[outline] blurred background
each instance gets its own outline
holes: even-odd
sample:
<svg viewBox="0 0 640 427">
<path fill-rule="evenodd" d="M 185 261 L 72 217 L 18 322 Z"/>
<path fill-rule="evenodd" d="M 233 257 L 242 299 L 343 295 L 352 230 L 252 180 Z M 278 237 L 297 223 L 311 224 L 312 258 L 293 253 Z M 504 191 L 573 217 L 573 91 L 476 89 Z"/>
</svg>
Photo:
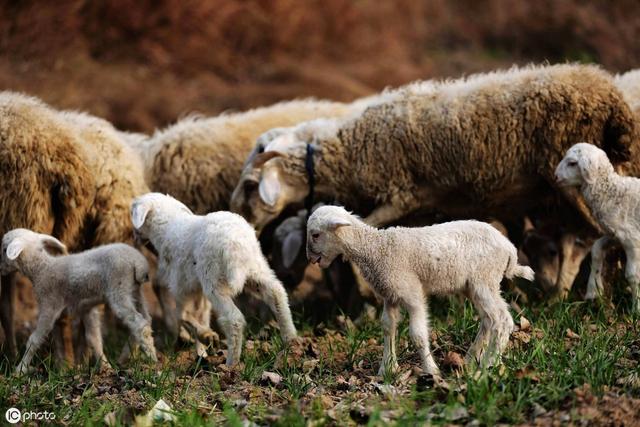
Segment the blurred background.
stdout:
<svg viewBox="0 0 640 427">
<path fill-rule="evenodd" d="M 419 78 L 450 77 L 531 62 L 581 61 L 599 63 L 615 73 L 640 66 L 640 0 L 398 0 L 392 1 L 370 0 L 114 0 L 2 1 L 0 10 L 0 89 L 20 90 L 40 97 L 57 107 L 80 109 L 105 118 L 124 130 L 151 131 L 193 111 L 211 115 L 224 111 L 239 110 L 293 98 L 311 96 L 344 101 Z"/>
</svg>

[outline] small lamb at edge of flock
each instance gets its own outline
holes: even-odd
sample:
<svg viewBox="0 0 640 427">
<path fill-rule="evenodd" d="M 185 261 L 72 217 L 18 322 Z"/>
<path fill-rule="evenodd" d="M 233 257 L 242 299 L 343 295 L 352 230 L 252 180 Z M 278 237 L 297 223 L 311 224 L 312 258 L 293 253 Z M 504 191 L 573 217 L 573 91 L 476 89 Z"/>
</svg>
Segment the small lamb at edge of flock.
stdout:
<svg viewBox="0 0 640 427">
<path fill-rule="evenodd" d="M 141 291 L 141 285 L 149 280 L 147 260 L 141 253 L 129 245 L 117 243 L 102 246 L 76 254 L 68 254 L 66 246 L 54 237 L 24 229 L 15 229 L 6 233 L 2 240 L 2 258 L 0 262 L 0 270 L 4 275 L 17 270 L 32 281 L 39 310 L 36 328 L 28 339 L 25 353 L 16 370 L 20 374 L 26 373 L 32 358 L 52 329 L 64 309 L 83 317 L 85 323 L 86 339 L 101 367 L 108 367 L 109 363 L 103 352 L 100 318 L 92 308 L 101 303 L 107 303 L 115 315 L 130 329 L 133 339 L 153 361 L 158 361 L 152 335 L 150 318 Z"/>
<path fill-rule="evenodd" d="M 423 371 L 438 376 L 439 370 L 430 351 L 428 317 L 426 301 L 427 296 L 461 293 L 471 299 L 481 319 L 480 329 L 467 354 L 467 361 L 476 360 L 484 366 L 496 364 L 507 345 L 514 326 L 507 304 L 500 294 L 500 284 L 503 278 L 519 277 L 532 281 L 535 276 L 531 268 L 517 265 L 517 250 L 510 241 L 491 225 L 477 221 L 456 221 L 419 228 L 394 227 L 387 229 L 378 229 L 367 224 L 341 207 L 325 206 L 316 210 L 308 220 L 307 255 L 311 261 L 326 269 L 339 254 L 357 265 L 374 290 L 384 301 L 382 324 L 384 335 L 383 360 L 378 374 L 383 375 L 385 370 L 398 368 L 395 347 L 397 325 L 400 321 L 400 307 L 405 308 L 410 316 L 409 334 L 420 354 Z"/>
<path fill-rule="evenodd" d="M 606 234 L 595 242 L 592 248 L 592 263 L 585 299 L 594 299 L 603 292 L 602 271 L 606 247 L 617 240 L 625 250 L 627 260 L 625 271 L 625 276 L 630 285 L 633 299 L 632 305 L 635 312 L 640 312 L 640 219 L 640 179 L 618 175 L 615 171 L 605 152 L 597 147 L 587 143 L 578 143 L 570 148 L 557 167 L 555 172 L 558 185 L 579 187 L 584 199 Z"/>
<path fill-rule="evenodd" d="M 202 291 L 211 302 L 219 324 L 227 340 L 227 365 L 233 365 L 240 361 L 243 333 L 246 321 L 232 299 L 245 290 L 245 281 L 248 290 L 266 302 L 276 317 L 284 341 L 288 342 L 297 336 L 293 323 L 286 291 L 269 266 L 262 252 L 254 230 L 241 216 L 225 211 L 219 211 L 203 216 L 193 214 L 185 205 L 170 196 L 157 193 L 149 193 L 135 199 L 130 208 L 134 230 L 140 239 L 150 241 L 158 252 L 158 262 L 157 279 L 160 285 L 167 286 L 176 299 L 176 311 L 180 312 L 185 297 Z"/>
</svg>

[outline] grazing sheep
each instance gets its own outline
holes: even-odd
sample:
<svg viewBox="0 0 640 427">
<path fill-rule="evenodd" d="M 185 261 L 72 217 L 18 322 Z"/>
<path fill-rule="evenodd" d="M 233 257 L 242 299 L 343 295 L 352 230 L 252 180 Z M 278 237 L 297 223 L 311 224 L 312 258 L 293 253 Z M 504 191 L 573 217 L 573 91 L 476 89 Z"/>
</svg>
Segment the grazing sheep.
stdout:
<svg viewBox="0 0 640 427">
<path fill-rule="evenodd" d="M 587 140 L 604 148 L 617 163 L 626 160 L 635 134 L 633 118 L 628 106 L 608 74 L 595 66 L 577 65 L 554 66 L 518 68 L 439 83 L 427 82 L 413 84 L 389 93 L 355 117 L 312 121 L 298 125 L 293 132 L 276 137 L 254 161 L 257 184 L 247 191 L 238 185 L 234 194 L 243 195 L 231 203 L 232 209 L 240 213 L 259 229 L 276 217 L 287 206 L 300 202 L 310 194 L 310 170 L 315 182 L 315 194 L 318 199 L 338 200 L 361 213 L 370 212 L 365 221 L 373 226 L 385 225 L 413 212 L 436 211 L 450 218 L 495 218 L 503 222 L 524 216 L 529 210 L 557 204 L 560 190 L 554 185 L 553 172 L 564 151 L 577 140 Z M 576 193 L 569 192 L 565 225 L 571 227 L 597 226 Z M 297 140 L 278 149 L 281 139 L 292 136 Z"/>
<path fill-rule="evenodd" d="M 335 206 L 325 206 L 316 210 L 309 219 L 307 229 L 307 254 L 312 263 L 318 263 L 323 268 L 327 268 L 339 254 L 357 265 L 374 290 L 385 301 L 382 319 L 384 334 L 383 362 L 380 367 L 380 373 L 397 367 L 395 351 L 396 328 L 399 321 L 399 308 L 406 308 L 410 317 L 409 333 L 420 354 L 424 372 L 435 375 L 440 372 L 430 351 L 426 301 L 427 296 L 462 293 L 472 300 L 481 318 L 480 330 L 466 357 L 484 364 L 494 364 L 506 346 L 514 325 L 506 303 L 500 294 L 500 284 L 503 278 L 521 277 L 533 281 L 534 274 L 531 268 L 517 265 L 517 251 L 507 238 L 489 224 L 475 221 L 457 221 L 421 228 L 394 227 L 382 230 L 368 225 L 342 208 Z"/>
<path fill-rule="evenodd" d="M 244 161 L 255 146 L 256 139 L 264 132 L 276 127 L 289 126 L 318 117 L 339 117 L 349 112 L 349 104 L 308 99 L 285 102 L 240 113 L 224 114 L 210 118 L 190 116 L 148 138 L 135 134 L 130 135 L 128 142 L 142 157 L 145 167 L 145 178 L 151 190 L 171 195 L 185 204 L 195 213 L 199 214 L 228 209 L 231 194 L 240 176 Z"/>
<path fill-rule="evenodd" d="M 202 291 L 208 297 L 218 318 L 218 322 L 227 339 L 227 365 L 233 365 L 240 360 L 245 319 L 232 300 L 243 291 L 247 282 L 248 288 L 265 301 L 276 316 L 284 340 L 289 341 L 297 335 L 292 321 L 287 295 L 282 284 L 278 281 L 263 255 L 253 229 L 243 218 L 233 213 L 221 211 L 202 216 L 195 215 L 183 204 L 172 197 L 156 193 L 149 193 L 135 199 L 131 207 L 131 216 L 135 232 L 143 239 L 151 242 L 158 252 L 158 263 L 157 280 L 163 285 L 167 286 L 175 297 L 178 313 L 182 306 L 185 296 Z"/>
<path fill-rule="evenodd" d="M 149 317 L 141 292 L 141 285 L 148 280 L 148 265 L 144 256 L 132 247 L 124 244 L 106 245 L 77 254 L 68 255 L 65 245 L 53 237 L 24 229 L 14 229 L 5 234 L 2 240 L 2 255 L 0 269 L 4 274 L 18 270 L 32 281 L 39 308 L 37 324 L 26 345 L 26 351 L 16 371 L 21 374 L 25 374 L 33 356 L 65 309 L 82 317 L 85 323 L 86 339 L 100 364 L 109 366 L 103 351 L 99 317 L 92 308 L 106 302 L 113 312 L 130 330 L 135 341 L 152 360 L 157 361 Z M 58 257 L 50 254 L 51 250 L 61 253 Z"/>
<path fill-rule="evenodd" d="M 26 228 L 41 233 L 52 235 L 61 240 L 73 252 L 108 243 L 118 242 L 133 243 L 129 206 L 134 197 L 149 192 L 144 179 L 141 160 L 125 142 L 136 135 L 119 132 L 106 121 L 83 113 L 55 110 L 38 99 L 11 92 L 0 92 L 0 179 L 3 183 L 0 193 L 0 233 L 4 234 L 14 228 Z M 11 303 L 15 273 L 2 277 L 1 317 L 10 352 L 15 353 L 15 338 Z"/>
<path fill-rule="evenodd" d="M 569 149 L 556 170 L 556 177 L 559 185 L 565 186 L 578 187 L 596 219 L 606 233 L 592 246 L 592 263 L 586 298 L 591 300 L 603 292 L 603 287 L 601 274 L 605 248 L 611 241 L 616 240 L 624 247 L 627 260 L 625 275 L 631 287 L 634 311 L 640 312 L 640 223 L 638 210 L 640 205 L 640 179 L 618 175 L 608 158 L 606 153 L 599 148 L 587 143 L 578 143 Z"/>
</svg>

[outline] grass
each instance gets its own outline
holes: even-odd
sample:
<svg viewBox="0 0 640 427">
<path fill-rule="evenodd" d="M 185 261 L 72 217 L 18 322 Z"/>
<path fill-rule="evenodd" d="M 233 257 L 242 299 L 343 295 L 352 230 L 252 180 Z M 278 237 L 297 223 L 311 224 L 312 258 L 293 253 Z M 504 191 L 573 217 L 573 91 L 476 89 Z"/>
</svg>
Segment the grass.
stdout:
<svg viewBox="0 0 640 427">
<path fill-rule="evenodd" d="M 224 355 L 219 352 L 209 358 L 210 366 L 197 367 L 191 347 L 165 351 L 162 364 L 154 367 L 139 359 L 117 369 L 117 375 L 104 375 L 87 366 L 70 370 L 56 368 L 49 357 L 39 361 L 37 373 L 22 377 L 11 376 L 15 361 L 4 358 L 0 361 L 0 402 L 5 402 L 0 412 L 11 406 L 30 411 L 54 411 L 58 421 L 71 425 L 101 425 L 108 413 L 118 426 L 130 424 L 136 415 L 144 414 L 161 398 L 177 412 L 175 424 L 194 426 L 216 425 L 222 422 L 235 427 L 249 420 L 262 425 L 337 425 L 361 423 L 369 425 L 464 424 L 474 420 L 481 425 L 528 423 L 541 416 L 565 422 L 586 416 L 585 407 L 594 407 L 606 417 L 610 409 L 640 395 L 638 384 L 623 384 L 619 380 L 639 373 L 640 343 L 637 327 L 639 318 L 629 314 L 625 303 L 617 308 L 605 308 L 582 302 L 571 302 L 529 307 L 513 317 L 518 324 L 520 314 L 531 321 L 531 330 L 514 332 L 503 365 L 482 371 L 466 372 L 451 371 L 443 362 L 446 353 L 453 352 L 463 355 L 477 331 L 476 314 L 470 303 L 452 299 L 432 301 L 432 326 L 436 339 L 432 341 L 436 359 L 445 373 L 446 384 L 424 388 L 410 370 L 420 364 L 408 338 L 407 318 L 402 321 L 398 343 L 400 371 L 384 378 L 375 377 L 381 357 L 382 332 L 378 321 L 366 320 L 355 326 L 350 322 L 330 324 L 317 336 L 309 325 L 302 325 L 303 343 L 285 349 L 272 324 L 253 328 L 243 352 L 242 363 L 235 371 L 223 367 Z M 109 358 L 114 361 L 123 337 L 108 339 Z M 276 385 L 261 378 L 264 371 L 277 373 L 281 379 Z M 589 412 L 595 423 L 600 415 Z"/>
</svg>

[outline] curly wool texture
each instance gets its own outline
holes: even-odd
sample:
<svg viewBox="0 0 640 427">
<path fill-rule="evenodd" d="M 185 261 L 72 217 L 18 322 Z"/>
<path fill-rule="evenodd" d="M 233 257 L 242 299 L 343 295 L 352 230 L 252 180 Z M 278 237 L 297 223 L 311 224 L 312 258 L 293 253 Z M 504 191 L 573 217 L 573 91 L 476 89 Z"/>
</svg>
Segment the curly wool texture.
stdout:
<svg viewBox="0 0 640 427">
<path fill-rule="evenodd" d="M 4 233 L 13 228 L 25 228 L 56 236 L 72 250 L 78 250 L 96 245 L 114 242 L 132 242 L 129 206 L 133 198 L 148 191 L 142 172 L 142 166 L 135 153 L 124 142 L 124 137 L 106 121 L 83 113 L 57 111 L 37 99 L 11 92 L 2 92 L 0 96 L 0 179 L 3 183 L 0 201 L 0 232 Z"/>
<path fill-rule="evenodd" d="M 640 113 L 640 68 L 635 70 L 632 70 L 620 75 L 615 76 L 615 84 L 621 92 L 631 108 L 636 114 Z"/>
<path fill-rule="evenodd" d="M 337 117 L 347 114 L 349 110 L 348 104 L 310 99 L 278 103 L 272 106 L 254 109 L 246 112 L 231 114 L 223 114 L 212 118 L 188 117 L 145 140 L 130 140 L 132 145 L 141 155 L 145 164 L 145 176 L 147 182 L 153 191 L 169 194 L 181 201 L 198 214 L 228 209 L 231 194 L 240 176 L 244 162 L 255 145 L 257 138 L 263 133 L 273 128 L 293 125 L 301 122 L 319 117 Z"/>
<path fill-rule="evenodd" d="M 0 180 L 2 184 L 0 199 L 0 235 L 14 228 L 26 228 L 42 233 L 55 235 L 73 250 L 83 246 L 87 218 L 94 202 L 96 193 L 95 176 L 86 161 L 82 138 L 73 125 L 61 119 L 58 112 L 36 99 L 12 92 L 1 92 L 0 97 Z"/>
<path fill-rule="evenodd" d="M 325 121 L 320 129 L 325 136 L 316 138 L 317 146 L 316 175 L 318 196 L 334 198 L 356 209 L 363 205 L 391 204 L 409 212 L 416 209 L 436 209 L 451 217 L 490 216 L 501 218 L 519 216 L 547 196 L 553 197 L 553 171 L 567 149 L 577 141 L 588 141 L 603 148 L 616 164 L 626 160 L 635 135 L 634 121 L 628 106 L 609 75 L 596 66 L 568 65 L 514 68 L 507 71 L 476 75 L 454 81 L 415 83 L 388 94 L 386 102 L 371 106 L 355 119 Z M 283 157 L 271 160 L 304 183 L 308 181 L 304 170 L 304 150 L 298 147 Z"/>
</svg>

